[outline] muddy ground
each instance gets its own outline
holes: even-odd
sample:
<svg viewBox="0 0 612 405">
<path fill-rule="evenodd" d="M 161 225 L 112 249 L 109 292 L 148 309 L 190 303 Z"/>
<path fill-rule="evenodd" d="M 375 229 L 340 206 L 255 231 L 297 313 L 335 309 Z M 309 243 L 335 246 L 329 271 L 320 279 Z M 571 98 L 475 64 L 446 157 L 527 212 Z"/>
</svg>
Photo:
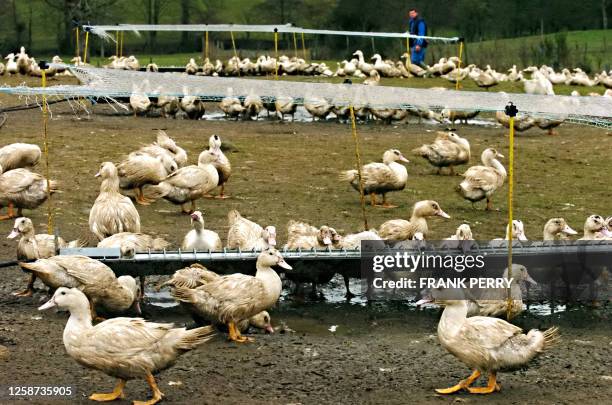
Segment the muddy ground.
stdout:
<svg viewBox="0 0 612 405">
<path fill-rule="evenodd" d="M 503 391 L 483 399 L 465 394 L 443 397 L 435 395 L 433 388 L 452 385 L 470 372 L 439 346 L 435 337 L 438 312 L 421 312 L 403 304 L 369 306 L 287 301 L 272 312 L 275 325 L 285 324 L 296 332 L 257 337 L 256 344 L 240 346 L 227 343 L 222 335 L 203 347 L 182 357 L 175 366 L 158 377 L 168 403 L 304 403 L 355 403 L 604 403 L 612 393 L 610 311 L 580 309 L 551 316 L 523 315 L 516 321 L 523 326 L 543 328 L 559 324 L 564 340 L 525 370 L 501 375 Z M 154 139 L 156 129 L 163 128 L 187 151 L 192 164 L 214 132 L 234 146 L 227 154 L 234 168 L 227 190 L 232 199 L 199 201 L 198 207 L 205 210 L 206 227 L 218 231 L 225 240 L 227 229 L 226 213 L 233 208 L 261 224 L 276 224 L 282 244 L 288 219 L 300 219 L 316 225 L 327 223 L 346 233 L 362 229 L 358 195 L 349 185 L 336 180 L 339 170 L 354 168 L 354 148 L 349 126 L 333 122 L 317 123 L 244 122 L 172 120 L 118 116 L 102 105 L 93 107 L 94 114 L 75 113 L 66 103 L 53 106 L 49 124 L 51 177 L 60 181 L 62 192 L 53 198 L 54 223 L 64 238 L 88 237 L 87 213 L 98 193 L 99 181 L 93 177 L 102 161 L 119 161 L 123 155 Z M 561 215 L 578 231 L 589 214 L 612 215 L 610 199 L 610 156 L 612 137 L 605 130 L 582 126 L 564 125 L 558 129 L 559 136 L 548 136 L 537 128 L 517 136 L 515 215 L 524 221 L 529 239 L 540 239 L 545 220 Z M 35 309 L 45 298 L 41 292 L 29 299 L 17 299 L 10 294 L 24 285 L 24 275 L 16 267 L 0 269 L 0 344 L 8 348 L 8 359 L 0 362 L 0 383 L 74 385 L 79 399 L 56 403 L 90 403 L 85 397 L 92 392 L 110 390 L 115 382 L 105 375 L 82 368 L 67 356 L 61 341 L 66 314 L 40 313 Z M 410 160 L 408 189 L 388 195 L 398 209 L 366 208 L 370 226 L 377 226 L 388 219 L 409 217 L 413 202 L 425 199 L 436 199 L 452 218 L 430 220 L 431 238 L 448 237 L 461 222 L 468 222 L 478 240 L 504 236 L 506 207 L 505 187 L 493 198 L 498 211 L 484 213 L 482 203 L 475 209 L 452 191 L 461 178 L 434 175 L 430 166 L 409 151 L 434 137 L 441 126 L 414 123 L 393 125 L 359 124 L 363 162 L 379 160 L 384 150 L 398 147 Z M 143 231 L 164 237 L 176 247 L 190 228 L 189 218 L 179 213 L 179 208 L 161 200 L 150 207 L 139 207 Z M 37 110 L 11 113 L 0 133 L 0 145 L 19 141 L 41 144 L 41 113 Z M 506 130 L 499 126 L 457 126 L 460 134 L 470 139 L 474 164 L 485 147 L 494 146 L 507 155 Z M 145 314 L 148 319 L 190 323 L 179 310 L 147 305 Z M 149 392 L 144 381 L 128 383 L 127 398 L 143 400 Z M 16 242 L 0 237 L 0 260 L 14 259 Z M 46 224 L 46 204 L 36 211 L 25 211 L 42 233 Z M 0 96 L 0 108 L 24 102 Z M 0 236 L 9 234 L 12 221 L 0 222 Z M 336 333 L 328 332 L 330 325 L 339 325 Z"/>
</svg>

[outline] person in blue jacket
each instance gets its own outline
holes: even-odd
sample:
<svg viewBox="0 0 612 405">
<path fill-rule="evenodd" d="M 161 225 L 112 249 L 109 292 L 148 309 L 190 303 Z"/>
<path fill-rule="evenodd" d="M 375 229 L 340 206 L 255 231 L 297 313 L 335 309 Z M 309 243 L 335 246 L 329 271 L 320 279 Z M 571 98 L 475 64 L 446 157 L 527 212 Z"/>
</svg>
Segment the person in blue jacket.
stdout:
<svg viewBox="0 0 612 405">
<path fill-rule="evenodd" d="M 424 60 L 427 46 L 427 41 L 422 38 L 409 38 L 409 44 L 411 51 L 411 63 L 416 64 L 421 66 L 425 66 Z M 409 10 L 409 33 L 413 35 L 423 36 L 427 36 L 427 26 L 424 20 L 420 18 L 417 8 L 413 8 Z"/>
</svg>

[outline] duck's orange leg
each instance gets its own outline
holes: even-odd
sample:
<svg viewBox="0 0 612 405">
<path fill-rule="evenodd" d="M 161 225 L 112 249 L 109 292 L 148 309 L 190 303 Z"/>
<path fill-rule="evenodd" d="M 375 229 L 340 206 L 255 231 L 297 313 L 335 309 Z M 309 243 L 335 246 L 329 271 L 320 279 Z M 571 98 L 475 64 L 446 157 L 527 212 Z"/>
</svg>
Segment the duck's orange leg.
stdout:
<svg viewBox="0 0 612 405">
<path fill-rule="evenodd" d="M 150 205 L 152 201 L 153 200 L 148 199 L 144 197 L 144 193 L 141 187 L 138 187 L 134 189 L 135 197 L 135 199 L 138 204 L 145 205 Z"/>
<path fill-rule="evenodd" d="M 228 323 L 229 335 L 229 339 L 237 343 L 242 343 L 251 342 L 255 340 L 253 339 L 248 337 L 242 336 L 238 328 L 234 322 L 230 322 Z"/>
<path fill-rule="evenodd" d="M 33 295 L 33 287 L 36 279 L 36 275 L 33 273 L 31 273 L 29 281 L 27 286 L 25 290 L 19 292 L 13 293 L 13 295 L 21 297 L 28 297 Z"/>
<path fill-rule="evenodd" d="M 90 396 L 89 399 L 102 402 L 115 400 L 119 398 L 123 399 L 124 397 L 123 389 L 124 389 L 126 382 L 125 380 L 119 379 L 117 384 L 114 389 L 111 393 L 95 393 Z"/>
<path fill-rule="evenodd" d="M 7 210 L 7 215 L 4 215 L 0 216 L 0 220 L 6 220 L 11 219 L 16 217 L 16 216 L 13 209 L 14 207 L 13 203 L 11 202 L 9 202 Z"/>
<path fill-rule="evenodd" d="M 149 373 L 147 373 L 146 379 L 153 393 L 153 397 L 147 401 L 133 401 L 133 405 L 152 405 L 158 403 L 162 399 L 164 395 L 159 389 L 156 383 L 155 379 L 153 375 Z"/>
<path fill-rule="evenodd" d="M 370 193 L 371 206 L 376 206 L 378 205 L 376 199 L 376 194 L 374 193 Z"/>
<path fill-rule="evenodd" d="M 459 383 L 452 387 L 441 389 L 435 389 L 436 392 L 440 394 L 450 394 L 454 393 L 463 389 L 470 389 L 469 387 L 473 382 L 479 378 L 481 374 L 479 370 L 474 370 L 472 374 L 466 379 L 459 382 Z"/>
<path fill-rule="evenodd" d="M 387 202 L 386 198 L 386 194 L 383 194 L 383 201 L 381 207 L 386 208 L 397 208 L 397 206 L 395 205 L 393 205 Z"/>
<path fill-rule="evenodd" d="M 491 202 L 490 198 L 487 197 L 486 202 L 487 200 L 487 202 L 485 210 L 489 211 L 492 210 L 493 210 L 492 202 Z"/>
<path fill-rule="evenodd" d="M 496 372 L 491 372 L 488 379 L 488 383 L 486 387 L 473 387 L 475 388 L 469 387 L 467 388 L 470 393 L 475 394 L 489 394 L 501 390 L 501 386 L 497 383 L 496 378 Z"/>
<path fill-rule="evenodd" d="M 224 184 L 222 184 L 221 187 L 220 194 L 214 198 L 222 199 L 226 199 L 231 197 L 229 196 L 224 194 Z"/>
</svg>

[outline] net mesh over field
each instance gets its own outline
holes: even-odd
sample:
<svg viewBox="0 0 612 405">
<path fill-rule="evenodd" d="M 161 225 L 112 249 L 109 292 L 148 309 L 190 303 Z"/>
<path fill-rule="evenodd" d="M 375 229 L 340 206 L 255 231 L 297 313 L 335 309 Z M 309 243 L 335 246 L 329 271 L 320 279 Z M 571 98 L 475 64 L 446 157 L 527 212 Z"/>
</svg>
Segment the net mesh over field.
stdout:
<svg viewBox="0 0 612 405">
<path fill-rule="evenodd" d="M 438 110 L 446 108 L 453 110 L 490 112 L 503 111 L 509 102 L 515 103 L 520 113 L 536 117 L 564 120 L 581 124 L 612 128 L 612 97 L 600 97 L 548 96 L 498 92 L 479 92 L 436 89 L 422 89 L 382 86 L 369 86 L 358 84 L 342 84 L 299 82 L 276 80 L 190 76 L 178 73 L 155 73 L 84 67 L 68 66 L 82 85 L 62 85 L 43 88 L 19 87 L 0 87 L 0 92 L 25 96 L 47 95 L 68 98 L 80 97 L 101 98 L 111 98 L 128 97 L 132 94 L 146 95 L 150 97 L 157 97 L 161 95 L 181 97 L 185 95 L 196 96 L 204 101 L 219 101 L 227 96 L 244 97 L 251 95 L 260 96 L 264 102 L 272 102 L 278 98 L 291 97 L 298 106 L 308 100 L 325 98 L 333 105 L 378 108 L 413 109 L 421 110 L 425 109 Z"/>
</svg>

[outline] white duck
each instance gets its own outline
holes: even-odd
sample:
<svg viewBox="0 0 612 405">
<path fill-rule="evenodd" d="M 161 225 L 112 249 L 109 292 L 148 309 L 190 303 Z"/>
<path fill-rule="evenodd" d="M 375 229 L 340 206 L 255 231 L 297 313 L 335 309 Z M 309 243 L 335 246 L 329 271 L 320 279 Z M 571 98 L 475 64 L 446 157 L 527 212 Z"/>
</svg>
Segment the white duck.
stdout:
<svg viewBox="0 0 612 405">
<path fill-rule="evenodd" d="M 428 229 L 426 218 L 434 216 L 438 216 L 449 219 L 451 217 L 442 210 L 437 202 L 432 200 L 425 200 L 415 203 L 413 208 L 411 217 L 409 221 L 401 219 L 390 220 L 383 223 L 380 227 L 378 233 L 382 239 L 397 241 L 403 241 L 413 239 L 416 233 L 420 233 L 426 238 Z"/>
<path fill-rule="evenodd" d="M 497 372 L 501 370 L 521 368 L 528 364 L 531 360 L 550 347 L 558 339 L 558 330 L 554 327 L 543 332 L 536 330 L 532 330 L 525 334 L 522 329 L 501 319 L 481 316 L 477 316 L 468 318 L 468 300 L 450 300 L 436 300 L 445 307 L 438 326 L 438 337 L 442 346 L 469 367 L 474 369 L 471 376 L 450 388 L 436 389 L 438 394 L 451 394 L 464 389 L 475 394 L 488 394 L 502 389 L 497 382 Z M 480 377 L 481 373 L 489 373 L 487 387 L 470 387 Z"/>
<path fill-rule="evenodd" d="M 190 58 L 189 62 L 186 64 L 185 71 L 188 75 L 194 75 L 198 72 L 199 68 L 194 58 Z"/>
<path fill-rule="evenodd" d="M 134 205 L 130 199 L 119 193 L 119 185 L 120 182 L 116 166 L 110 162 L 103 162 L 95 177 L 102 177 L 102 182 L 100 188 L 100 192 L 90 211 L 89 220 L 90 231 L 100 240 L 117 233 L 124 232 L 140 232 L 140 216 Z"/>
<path fill-rule="evenodd" d="M 284 249 L 311 249 L 315 248 L 320 249 L 326 248 L 332 246 L 332 231 L 330 227 L 325 225 L 322 226 L 318 229 L 306 223 L 290 220 L 287 226 L 287 243 L 284 247 Z"/>
<path fill-rule="evenodd" d="M 589 240 L 608 239 L 612 239 L 612 233 L 607 228 L 607 224 L 603 217 L 599 215 L 590 215 L 585 221 L 583 230 L 584 232 L 583 237 L 578 240 Z"/>
<path fill-rule="evenodd" d="M 230 197 L 224 193 L 224 187 L 230 177 L 232 172 L 231 165 L 228 159 L 221 149 L 222 143 L 221 139 L 218 135 L 214 134 L 209 138 L 209 150 L 201 153 L 198 160 L 199 164 L 204 164 L 208 154 L 213 154 L 214 158 L 212 163 L 217 170 L 219 179 L 217 185 L 221 187 L 219 195 L 215 198 L 225 199 Z"/>
<path fill-rule="evenodd" d="M 6 70 L 9 75 L 16 74 L 18 73 L 18 69 L 17 64 L 15 61 L 15 57 L 14 53 L 11 53 L 5 57 L 6 61 L 7 59 Z"/>
<path fill-rule="evenodd" d="M 353 53 L 353 56 L 357 56 L 358 58 L 357 67 L 360 71 L 366 75 L 370 75 L 371 72 L 375 69 L 374 65 L 365 62 L 362 50 L 358 50 Z"/>
<path fill-rule="evenodd" d="M 0 165 L 5 172 L 19 168 L 31 168 L 35 166 L 39 163 L 41 155 L 41 150 L 39 146 L 33 144 L 19 143 L 14 143 L 0 148 Z"/>
<path fill-rule="evenodd" d="M 312 115 L 313 123 L 316 118 L 324 121 L 329 114 L 333 110 L 333 105 L 324 98 L 318 97 L 311 97 L 304 100 L 304 106 L 308 112 Z"/>
<path fill-rule="evenodd" d="M 193 213 L 196 209 L 196 200 L 204 197 L 218 186 L 219 178 L 218 172 L 213 163 L 218 157 L 212 152 L 207 150 L 200 154 L 198 165 L 192 165 L 183 167 L 167 176 L 164 180 L 157 185 L 151 186 L 147 186 L 144 190 L 144 199 L 150 202 L 160 198 L 164 198 L 174 204 L 181 205 L 182 213 Z M 186 204 L 191 202 L 191 210 L 186 209 Z"/>
<path fill-rule="evenodd" d="M 266 249 L 259 254 L 256 265 L 255 277 L 238 273 L 219 277 L 195 289 L 190 289 L 178 286 L 175 287 L 172 293 L 175 298 L 182 302 L 190 304 L 207 319 L 213 319 L 218 323 L 227 324 L 229 331 L 229 339 L 240 344 L 253 340 L 241 335 L 236 325 L 241 321 L 270 308 L 278 301 L 282 288 L 282 282 L 277 273 L 271 267 L 278 266 L 288 270 L 292 269 L 276 249 Z"/>
<path fill-rule="evenodd" d="M 514 241 L 526 241 L 528 240 L 525 234 L 524 225 L 521 220 L 516 219 L 512 221 L 512 239 L 510 236 L 510 227 L 511 226 L 507 225 L 506 230 L 506 234 L 504 238 L 495 238 L 488 244 L 492 247 L 504 247 L 508 245 L 508 241 L 511 239 Z"/>
<path fill-rule="evenodd" d="M 499 157 L 504 157 L 493 148 L 489 148 L 482 152 L 481 159 L 485 166 L 471 166 L 463 175 L 464 179 L 456 190 L 466 199 L 473 203 L 486 198 L 487 201 L 486 210 L 493 210 L 491 198 L 495 191 L 504 184 L 507 174 L 505 169 L 501 163 L 496 159 Z"/>
<path fill-rule="evenodd" d="M 228 213 L 229 228 L 228 233 L 228 248 L 232 249 L 249 250 L 262 250 L 276 246 L 276 228 L 273 226 L 268 226 L 264 228 L 254 222 L 242 217 L 238 211 L 233 210 Z"/>
<path fill-rule="evenodd" d="M 32 220 L 26 217 L 20 217 L 15 220 L 12 232 L 6 237 L 11 240 L 21 235 L 17 247 L 17 259 L 21 261 L 43 258 L 48 258 L 56 255 L 60 248 L 69 247 L 79 247 L 83 244 L 78 239 L 67 244 L 61 237 L 48 234 L 36 234 Z M 33 289 L 36 278 L 36 274 L 32 273 L 26 289 L 20 292 L 13 295 L 24 297 L 33 295 Z"/>
<path fill-rule="evenodd" d="M 154 374 L 172 366 L 179 355 L 191 350 L 211 339 L 214 335 L 212 326 L 196 328 L 189 330 L 182 328 L 173 328 L 173 324 L 148 322 L 140 318 L 114 318 L 92 326 L 92 319 L 89 313 L 87 297 L 77 289 L 59 288 L 48 302 L 41 306 L 38 310 L 44 310 L 55 307 L 70 312 L 70 317 L 66 325 L 63 336 L 64 345 L 69 356 L 83 366 L 101 371 L 119 380 L 112 393 L 93 393 L 89 398 L 96 401 L 110 401 L 124 397 L 123 390 L 128 380 L 138 378 L 146 379 L 153 393 L 152 399 L 144 402 L 134 402 L 143 405 L 151 405 L 160 401 L 164 395 L 156 384 Z"/>
<path fill-rule="evenodd" d="M 124 313 L 132 307 L 140 314 L 139 298 L 140 294 L 140 289 L 133 277 L 127 276 L 116 277 L 114 273 L 109 267 L 97 260 L 85 256 L 71 255 L 62 255 L 38 260 L 32 263 L 21 263 L 22 267 L 34 273 L 46 285 L 52 289 L 56 289 L 60 287 L 77 288 L 82 291 L 89 299 L 91 303 L 91 312 L 92 318 L 96 318 L 96 308 L 101 307 L 114 314 Z"/>
<path fill-rule="evenodd" d="M 132 84 L 132 92 L 130 95 L 129 103 L 133 111 L 134 117 L 138 115 L 143 115 L 147 113 L 150 109 L 152 104 L 149 98 L 144 91 L 139 88 L 136 84 Z"/>
<path fill-rule="evenodd" d="M 543 241 L 550 241 L 557 240 L 557 238 L 563 239 L 567 238 L 567 235 L 575 235 L 578 233 L 569 226 L 564 218 L 551 218 L 545 225 L 543 231 Z"/>
<path fill-rule="evenodd" d="M 188 118 L 193 119 L 199 119 L 203 116 L 205 112 L 205 108 L 203 102 L 196 96 L 190 95 L 188 89 L 185 85 L 183 88 L 183 97 L 181 97 L 179 104 L 181 109 L 187 114 Z"/>
<path fill-rule="evenodd" d="M 363 166 L 361 170 L 364 195 L 370 194 L 372 207 L 378 205 L 376 198 L 376 194 L 382 194 L 382 207 L 391 208 L 395 207 L 387 202 L 386 197 L 386 193 L 393 191 L 400 191 L 404 189 L 408 178 L 407 169 L 397 161 L 409 162 L 398 149 L 392 149 L 386 151 L 383 155 L 383 163 L 370 163 Z M 349 181 L 351 185 L 355 190 L 360 191 L 359 174 L 357 170 L 349 170 L 341 173 L 340 178 L 343 181 Z"/>
<path fill-rule="evenodd" d="M 468 163 L 471 155 L 471 151 L 469 141 L 453 132 L 439 132 L 436 138 L 432 144 L 426 144 L 413 150 L 414 153 L 426 159 L 429 163 L 438 168 L 436 173 L 440 175 L 442 167 L 449 167 L 451 175 L 454 175 L 454 166 Z"/>
<path fill-rule="evenodd" d="M 244 112 L 245 110 L 239 98 L 232 96 L 227 96 L 222 99 L 219 105 L 219 107 L 224 113 L 226 117 L 238 119 Z"/>
<path fill-rule="evenodd" d="M 219 235 L 215 232 L 204 228 L 204 221 L 202 213 L 200 211 L 196 211 L 191 214 L 191 222 L 193 229 L 187 233 L 183 240 L 181 247 L 184 250 L 209 251 L 218 251 L 222 250 L 222 243 Z"/>
<path fill-rule="evenodd" d="M 262 100 L 259 96 L 255 95 L 249 95 L 245 97 L 244 104 L 244 109 L 245 107 L 244 113 L 246 117 L 258 119 L 259 118 L 259 114 L 264 108 Z"/>
<path fill-rule="evenodd" d="M 276 98 L 274 103 L 277 112 L 281 114 L 281 121 L 284 120 L 284 115 L 291 115 L 293 123 L 295 113 L 297 109 L 297 105 L 292 97 L 288 96 L 280 96 Z"/>
</svg>

